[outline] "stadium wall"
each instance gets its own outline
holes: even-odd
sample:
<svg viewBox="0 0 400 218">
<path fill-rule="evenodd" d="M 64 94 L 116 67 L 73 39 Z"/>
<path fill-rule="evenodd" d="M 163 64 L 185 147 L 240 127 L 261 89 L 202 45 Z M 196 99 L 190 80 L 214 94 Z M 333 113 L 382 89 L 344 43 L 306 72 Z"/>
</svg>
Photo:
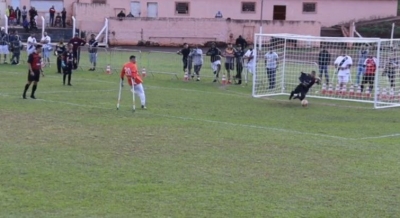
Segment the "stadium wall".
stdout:
<svg viewBox="0 0 400 218">
<path fill-rule="evenodd" d="M 109 41 L 110 45 L 137 45 L 141 42 L 146 42 L 163 46 L 173 46 L 180 45 L 184 42 L 192 44 L 204 44 L 209 41 L 228 42 L 233 42 L 240 34 L 250 42 L 253 42 L 254 34 L 259 32 L 259 21 L 253 20 L 226 20 L 206 19 L 184 18 L 132 18 L 121 20 L 111 18 L 109 21 Z M 286 33 L 307 35 L 314 36 L 320 36 L 321 23 L 312 21 L 263 21 L 263 27 L 264 33 Z M 104 21 L 96 23 L 89 21 L 85 21 L 79 20 L 79 28 L 88 33 L 98 31 L 104 25 Z"/>
</svg>

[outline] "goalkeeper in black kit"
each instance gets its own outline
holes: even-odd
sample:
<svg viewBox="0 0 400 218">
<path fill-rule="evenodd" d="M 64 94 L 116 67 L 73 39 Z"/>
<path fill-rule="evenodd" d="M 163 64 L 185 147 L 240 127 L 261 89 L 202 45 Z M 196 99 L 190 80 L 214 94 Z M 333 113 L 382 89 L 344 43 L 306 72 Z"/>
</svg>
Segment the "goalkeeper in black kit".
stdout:
<svg viewBox="0 0 400 218">
<path fill-rule="evenodd" d="M 299 77 L 300 83 L 291 93 L 289 99 L 290 101 L 293 97 L 293 99 L 298 99 L 301 101 L 306 98 L 305 97 L 309 90 L 315 83 L 320 84 L 320 79 L 316 77 L 316 73 L 317 72 L 313 71 L 309 74 L 308 74 L 301 72 L 301 76 Z M 293 96 L 296 94 L 297 94 L 295 97 Z"/>
</svg>

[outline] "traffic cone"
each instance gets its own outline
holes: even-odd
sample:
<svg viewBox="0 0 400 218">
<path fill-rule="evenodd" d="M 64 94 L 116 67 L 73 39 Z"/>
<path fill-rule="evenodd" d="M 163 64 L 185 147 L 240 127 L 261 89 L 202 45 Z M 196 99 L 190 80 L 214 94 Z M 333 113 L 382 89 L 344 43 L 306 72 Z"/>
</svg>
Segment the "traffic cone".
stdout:
<svg viewBox="0 0 400 218">
<path fill-rule="evenodd" d="M 361 86 L 357 86 L 356 96 L 358 97 L 362 97 L 361 88 Z"/>
<path fill-rule="evenodd" d="M 323 83 L 322 87 L 321 94 L 325 95 L 327 92 L 327 88 L 325 83 Z"/>
<path fill-rule="evenodd" d="M 333 93 L 333 88 L 332 84 L 329 84 L 328 93 L 328 95 L 332 95 Z"/>
<path fill-rule="evenodd" d="M 184 81 L 188 81 L 189 80 L 188 73 L 189 72 L 185 71 L 184 76 Z"/>
<path fill-rule="evenodd" d="M 223 74 L 221 81 L 222 85 L 226 85 L 227 82 L 225 74 Z"/>
<path fill-rule="evenodd" d="M 113 73 L 111 72 L 111 68 L 110 65 L 107 65 L 106 69 L 106 73 L 109 74 Z"/>
<path fill-rule="evenodd" d="M 354 86 L 352 83 L 349 90 L 349 96 L 354 96 L 355 92 L 354 90 Z"/>
<path fill-rule="evenodd" d="M 142 72 L 141 72 L 143 77 L 146 77 L 146 69 L 144 68 L 142 68 Z"/>
<path fill-rule="evenodd" d="M 340 89 L 340 85 L 338 84 L 336 85 L 335 94 L 338 95 L 339 95 L 341 90 Z"/>
</svg>

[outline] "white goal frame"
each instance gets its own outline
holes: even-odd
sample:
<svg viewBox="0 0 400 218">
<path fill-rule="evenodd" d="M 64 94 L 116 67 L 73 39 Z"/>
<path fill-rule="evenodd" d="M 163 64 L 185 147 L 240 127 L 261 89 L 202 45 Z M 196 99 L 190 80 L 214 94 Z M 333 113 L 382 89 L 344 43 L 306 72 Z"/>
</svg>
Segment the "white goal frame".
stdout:
<svg viewBox="0 0 400 218">
<path fill-rule="evenodd" d="M 342 96 L 325 95 L 321 94 L 328 89 L 328 83 L 323 90 L 323 85 L 314 85 L 307 95 L 307 98 L 313 98 L 360 102 L 372 104 L 375 109 L 395 107 L 400 107 L 400 79 L 398 75 L 399 85 L 395 88 L 388 88 L 387 82 L 383 85 L 385 79 L 382 74 L 384 68 L 383 64 L 389 53 L 393 53 L 394 49 L 400 48 L 400 40 L 395 40 L 376 38 L 333 37 L 320 37 L 290 34 L 254 34 L 254 46 L 256 63 L 253 71 L 252 96 L 256 98 L 275 96 L 288 96 L 292 90 L 292 87 L 300 83 L 295 79 L 293 75 L 288 75 L 288 67 L 289 62 L 297 62 L 308 65 L 307 67 L 299 67 L 297 79 L 303 69 L 316 69 L 317 75 L 319 75 L 318 60 L 300 60 L 290 59 L 287 52 L 288 46 L 288 40 L 296 40 L 296 47 L 299 42 L 303 42 L 301 48 L 320 49 L 322 43 L 342 43 L 346 45 L 365 44 L 372 45 L 373 52 L 377 60 L 373 89 L 369 98 L 340 95 Z M 267 50 L 264 50 L 265 47 L 274 47 L 275 45 L 270 46 L 273 38 L 278 39 L 283 47 L 280 51 L 278 68 L 276 71 L 276 88 L 270 88 L 271 90 L 267 90 L 268 88 L 259 88 L 261 84 L 267 83 L 265 77 L 266 71 L 264 63 L 264 55 Z M 350 78 L 350 90 L 346 86 L 344 93 L 356 92 L 357 88 L 360 89 L 360 85 L 354 84 Z M 354 58 L 352 68 L 357 70 L 357 58 Z M 399 69 L 400 67 L 400 57 L 395 56 L 399 61 Z M 334 73 L 332 78 L 334 81 L 336 76 Z M 332 57 L 332 63 L 337 57 Z M 310 73 L 310 71 L 304 70 L 305 73 Z M 382 97 L 388 95 L 387 99 Z M 360 96 L 364 96 L 362 92 Z M 389 51 L 384 50 L 389 49 Z"/>
</svg>

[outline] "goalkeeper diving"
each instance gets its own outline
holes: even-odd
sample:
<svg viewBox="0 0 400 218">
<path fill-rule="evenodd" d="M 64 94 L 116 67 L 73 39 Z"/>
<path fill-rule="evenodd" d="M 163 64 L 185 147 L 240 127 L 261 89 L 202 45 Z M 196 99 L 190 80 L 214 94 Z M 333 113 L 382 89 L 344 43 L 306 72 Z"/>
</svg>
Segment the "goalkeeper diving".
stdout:
<svg viewBox="0 0 400 218">
<path fill-rule="evenodd" d="M 309 74 L 308 74 L 301 72 L 301 74 L 299 78 L 300 84 L 292 91 L 290 95 L 289 100 L 294 99 L 298 99 L 301 101 L 306 98 L 305 97 L 309 90 L 315 83 L 320 84 L 320 78 L 316 77 L 316 73 L 317 72 L 313 71 Z M 294 97 L 295 93 L 297 95 Z"/>
</svg>

